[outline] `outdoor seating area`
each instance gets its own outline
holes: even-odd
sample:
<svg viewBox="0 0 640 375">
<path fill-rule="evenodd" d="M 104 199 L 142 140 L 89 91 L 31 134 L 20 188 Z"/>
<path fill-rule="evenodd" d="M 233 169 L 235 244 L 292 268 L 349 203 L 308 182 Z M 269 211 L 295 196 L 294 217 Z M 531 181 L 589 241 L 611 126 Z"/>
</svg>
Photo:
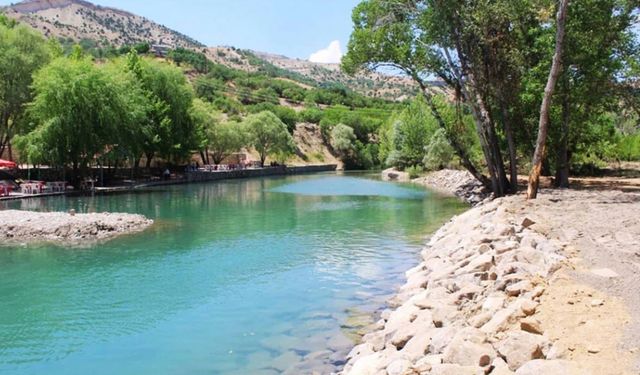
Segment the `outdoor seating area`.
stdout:
<svg viewBox="0 0 640 375">
<path fill-rule="evenodd" d="M 9 184 L 1 183 L 0 184 L 0 197 L 3 197 L 10 196 L 13 190 L 13 186 Z"/>
<path fill-rule="evenodd" d="M 260 162 L 249 162 L 247 163 L 229 164 L 205 165 L 197 169 L 200 171 L 208 172 L 227 171 L 237 170 L 252 169 L 260 168 Z"/>
<path fill-rule="evenodd" d="M 66 182 L 62 181 L 49 182 L 41 181 L 25 181 L 20 184 L 20 193 L 26 195 L 46 194 L 55 193 L 64 193 L 66 190 Z"/>
<path fill-rule="evenodd" d="M 45 194 L 62 194 L 66 192 L 67 187 L 67 183 L 63 181 L 56 181 L 52 182 L 38 181 L 31 180 L 18 182 L 10 180 L 0 180 L 0 198 L 13 197 L 35 196 Z"/>
</svg>

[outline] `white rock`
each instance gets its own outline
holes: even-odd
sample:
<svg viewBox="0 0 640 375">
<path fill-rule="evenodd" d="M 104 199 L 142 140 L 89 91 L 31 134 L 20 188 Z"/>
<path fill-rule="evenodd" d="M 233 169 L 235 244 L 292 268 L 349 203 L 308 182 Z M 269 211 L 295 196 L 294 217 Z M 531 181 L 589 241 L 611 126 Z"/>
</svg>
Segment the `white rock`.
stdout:
<svg viewBox="0 0 640 375">
<path fill-rule="evenodd" d="M 369 342 L 365 342 L 361 344 L 356 346 L 351 350 L 347 356 L 347 359 L 356 359 L 364 356 L 369 355 L 374 353 L 374 349 L 373 345 Z"/>
<path fill-rule="evenodd" d="M 519 295 L 529 291 L 533 288 L 533 286 L 530 281 L 526 280 L 524 280 L 517 283 L 510 285 L 506 287 L 506 291 L 507 295 L 512 296 L 519 296 Z"/>
<path fill-rule="evenodd" d="M 405 359 L 398 359 L 389 364 L 386 369 L 388 375 L 411 375 L 416 374 L 412 367 L 412 362 Z"/>
<path fill-rule="evenodd" d="M 483 310 L 491 312 L 494 312 L 504 307 L 504 304 L 506 300 L 506 296 L 502 293 L 493 293 L 484 300 L 482 307 Z"/>
<path fill-rule="evenodd" d="M 513 322 L 516 318 L 522 316 L 521 306 L 523 301 L 519 299 L 510 304 L 505 308 L 497 311 L 494 315 L 492 319 L 480 328 L 481 331 L 487 334 L 494 334 L 506 330 Z"/>
<path fill-rule="evenodd" d="M 493 358 L 495 358 L 496 354 L 492 346 L 485 342 L 485 335 L 478 329 L 467 327 L 458 332 L 443 352 L 443 361 L 449 363 L 454 363 L 466 366 L 479 366 L 483 362 L 487 362 L 482 365 L 490 363 Z"/>
<path fill-rule="evenodd" d="M 514 371 L 521 367 L 523 364 L 531 360 L 543 358 L 543 349 L 549 342 L 542 336 L 520 331 L 512 331 L 507 333 L 507 337 L 496 346 L 498 352 L 506 361 L 510 369 Z"/>
<path fill-rule="evenodd" d="M 414 335 L 406 344 L 401 351 L 406 358 L 412 361 L 416 361 L 425 356 L 429 349 L 431 342 L 432 331 L 426 331 Z"/>
<path fill-rule="evenodd" d="M 433 354 L 438 354 L 442 353 L 449 344 L 453 338 L 457 331 L 457 329 L 451 326 L 443 326 L 445 327 L 434 329 L 433 333 L 429 347 L 429 352 Z"/>
</svg>

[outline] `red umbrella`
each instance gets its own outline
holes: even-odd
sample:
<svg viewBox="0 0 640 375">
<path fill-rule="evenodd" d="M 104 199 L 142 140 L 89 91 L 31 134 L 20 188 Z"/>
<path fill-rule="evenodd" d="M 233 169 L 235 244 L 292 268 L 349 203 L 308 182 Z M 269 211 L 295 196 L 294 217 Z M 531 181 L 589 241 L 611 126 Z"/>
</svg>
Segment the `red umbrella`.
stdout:
<svg viewBox="0 0 640 375">
<path fill-rule="evenodd" d="M 17 164 L 14 162 L 1 159 L 0 160 L 0 168 L 6 168 L 13 169 L 17 168 Z"/>
</svg>

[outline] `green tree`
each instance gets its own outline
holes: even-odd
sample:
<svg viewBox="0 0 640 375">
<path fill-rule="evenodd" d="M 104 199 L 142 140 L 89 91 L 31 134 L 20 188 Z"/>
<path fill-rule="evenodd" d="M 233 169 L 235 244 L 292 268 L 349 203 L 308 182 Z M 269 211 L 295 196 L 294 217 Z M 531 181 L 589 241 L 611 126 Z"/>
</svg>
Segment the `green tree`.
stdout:
<svg viewBox="0 0 640 375">
<path fill-rule="evenodd" d="M 190 156 L 192 152 L 198 150 L 201 143 L 201 132 L 194 123 L 189 115 L 190 110 L 194 96 L 191 88 L 181 70 L 168 64 L 145 58 L 140 57 L 133 51 L 127 56 L 126 65 L 127 69 L 134 73 L 140 86 L 148 99 L 146 122 L 140 125 L 146 129 L 142 132 L 145 136 L 144 145 L 148 167 L 153 157 L 158 155 L 169 161 L 179 162 Z"/>
<path fill-rule="evenodd" d="M 114 76 L 112 72 L 96 66 L 88 58 L 58 58 L 34 75 L 33 87 L 35 96 L 28 113 L 36 127 L 31 131 L 15 141 L 27 162 L 63 166 L 72 166 L 74 181 L 85 175 L 86 167 L 121 142 L 126 142 L 127 131 L 139 120 L 140 108 L 132 103 L 130 94 L 135 88 L 125 76 Z"/>
<path fill-rule="evenodd" d="M 51 45 L 38 33 L 25 25 L 20 25 L 0 14 L 0 156 L 8 147 L 9 158 L 12 158 L 11 142 L 14 135 L 19 134 L 23 129 L 25 122 L 24 116 L 26 104 L 32 100 L 32 92 L 31 87 L 33 74 L 49 62 L 52 54 Z"/>
<path fill-rule="evenodd" d="M 422 162 L 427 170 L 438 170 L 449 166 L 455 156 L 453 150 L 450 146 L 442 129 L 437 129 L 431 138 L 428 144 L 425 148 L 426 153 Z"/>
<path fill-rule="evenodd" d="M 245 147 L 248 141 L 245 129 L 240 122 L 229 121 L 227 122 L 223 122 L 208 129 L 207 134 L 208 144 L 208 148 L 215 164 L 219 164 L 229 156 Z"/>
<path fill-rule="evenodd" d="M 203 133 L 201 146 L 203 163 L 210 164 L 211 160 L 215 164 L 219 164 L 226 158 L 235 152 L 239 151 L 246 145 L 247 139 L 244 128 L 239 123 L 231 121 L 227 122 L 222 122 L 222 115 L 209 103 L 196 99 L 190 111 L 190 116 L 197 126 Z"/>
<path fill-rule="evenodd" d="M 263 165 L 268 156 L 280 153 L 291 153 L 295 148 L 292 136 L 288 131 L 286 125 L 274 114 L 268 111 L 264 111 L 259 113 L 248 116 L 244 122 L 248 135 L 250 143 L 259 154 L 261 165 Z"/>
<path fill-rule="evenodd" d="M 353 128 L 343 124 L 336 124 L 331 131 L 331 145 L 334 150 L 338 153 L 343 160 L 347 160 L 353 158 L 355 151 L 355 147 L 354 143 L 357 138 L 354 132 Z"/>
<path fill-rule="evenodd" d="M 208 136 L 211 130 L 221 122 L 222 118 L 221 113 L 217 111 L 213 105 L 200 99 L 193 99 L 192 106 L 189 111 L 190 118 L 197 132 L 197 138 L 199 142 L 199 152 L 200 152 L 203 164 L 210 164 L 209 159 L 208 145 L 210 141 Z"/>
</svg>

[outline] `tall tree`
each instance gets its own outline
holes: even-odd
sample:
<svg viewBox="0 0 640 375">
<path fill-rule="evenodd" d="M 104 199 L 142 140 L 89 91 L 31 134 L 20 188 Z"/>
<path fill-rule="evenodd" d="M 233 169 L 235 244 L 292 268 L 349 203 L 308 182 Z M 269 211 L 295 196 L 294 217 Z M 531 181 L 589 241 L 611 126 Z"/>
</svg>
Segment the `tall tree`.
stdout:
<svg viewBox="0 0 640 375">
<path fill-rule="evenodd" d="M 527 196 L 528 199 L 535 199 L 538 193 L 539 183 L 543 160 L 546 152 L 546 145 L 549 122 L 549 113 L 556 84 L 561 72 L 562 64 L 562 56 L 564 44 L 566 19 L 568 6 L 570 0 L 560 0 L 558 7 L 557 18 L 555 50 L 549 75 L 545 89 L 540 111 L 540 116 L 538 130 L 538 135 L 536 143 L 536 148 L 533 156 L 532 167 L 529 177 Z"/>
<path fill-rule="evenodd" d="M 353 14 L 354 30 L 342 66 L 348 73 L 361 69 L 376 69 L 382 66 L 390 66 L 398 69 L 416 81 L 435 118 L 464 166 L 477 178 L 492 189 L 497 197 L 512 191 L 516 181 L 516 171 L 515 142 L 513 138 L 512 119 L 507 100 L 513 96 L 504 83 L 507 74 L 513 77 L 517 67 L 513 59 L 505 59 L 502 50 L 507 50 L 515 42 L 509 37 L 512 29 L 520 28 L 535 13 L 535 9 L 505 0 L 490 2 L 478 2 L 430 0 L 403 1 L 365 0 L 356 7 Z M 472 113 L 489 177 L 485 177 L 469 156 L 467 148 L 459 137 L 465 129 L 460 120 L 449 122 L 445 121 L 435 100 L 428 79 L 434 76 L 440 78 L 451 90 L 456 98 Z M 504 133 L 507 140 L 512 182 L 507 178 L 499 131 Z M 500 61 L 506 61 L 499 70 L 493 69 Z"/>
<path fill-rule="evenodd" d="M 136 89 L 127 78 L 114 76 L 112 72 L 93 64 L 91 60 L 77 55 L 67 58 L 59 58 L 35 74 L 33 86 L 35 96 L 29 110 L 29 117 L 36 126 L 32 131 L 16 140 L 25 161 L 56 166 L 72 166 L 74 181 L 85 175 L 88 165 L 124 140 L 122 129 L 130 127 L 138 120 L 139 110 L 132 105 L 129 94 Z"/>
<path fill-rule="evenodd" d="M 8 158 L 13 159 L 11 141 L 14 135 L 20 132 L 20 127 L 24 122 L 25 105 L 32 100 L 32 94 L 31 87 L 33 74 L 50 61 L 51 51 L 47 42 L 40 34 L 26 26 L 17 24 L 0 13 L 0 155 L 8 149 Z"/>
<path fill-rule="evenodd" d="M 212 104 L 211 104 L 198 99 L 194 100 L 190 115 L 196 126 L 202 133 L 201 139 L 202 143 L 202 153 L 203 163 L 210 164 L 210 160 L 215 164 L 219 164 L 225 159 L 234 153 L 239 151 L 247 144 L 247 136 L 245 130 L 240 123 L 231 121 L 223 121 L 221 113 L 217 111 Z"/>
<path fill-rule="evenodd" d="M 260 158 L 261 165 L 263 166 L 268 156 L 274 155 L 280 153 L 291 153 L 295 147 L 292 137 L 288 131 L 286 125 L 274 114 L 268 111 L 264 111 L 257 114 L 251 115 L 246 118 L 244 122 L 251 144 L 258 153 Z"/>
<path fill-rule="evenodd" d="M 625 73 L 627 67 L 633 64 L 634 55 L 637 55 L 637 43 L 633 29 L 635 15 L 639 5 L 627 0 L 586 0 L 572 3 L 568 10 L 562 73 L 559 80 L 550 122 L 559 124 L 550 128 L 549 147 L 557 151 L 549 154 L 549 159 L 555 160 L 555 184 L 559 187 L 569 187 L 569 168 L 573 154 L 581 152 L 579 145 L 590 138 L 602 128 L 602 118 L 608 112 L 624 112 L 625 90 L 620 90 L 626 84 Z M 592 48 L 595 44 L 600 48 Z"/>
<path fill-rule="evenodd" d="M 198 150 L 200 145 L 199 132 L 189 115 L 194 95 L 191 87 L 180 69 L 165 63 L 139 57 L 135 51 L 131 51 L 126 61 L 127 69 L 134 73 L 149 102 L 146 123 L 140 125 L 145 129 L 143 133 L 147 163 L 149 164 L 154 157 L 158 155 L 169 161 L 179 162 L 190 156 L 191 152 Z"/>
</svg>

